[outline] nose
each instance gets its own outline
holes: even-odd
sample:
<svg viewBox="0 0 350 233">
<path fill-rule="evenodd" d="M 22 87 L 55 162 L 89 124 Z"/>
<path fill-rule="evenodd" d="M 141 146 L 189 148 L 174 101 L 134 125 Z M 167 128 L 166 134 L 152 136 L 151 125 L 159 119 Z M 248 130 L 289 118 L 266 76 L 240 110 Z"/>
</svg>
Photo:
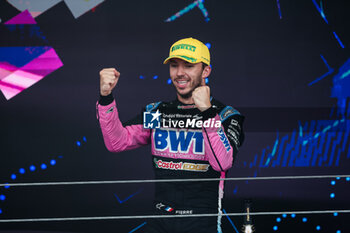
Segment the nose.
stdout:
<svg viewBox="0 0 350 233">
<path fill-rule="evenodd" d="M 177 68 L 177 73 L 176 73 L 178 77 L 180 76 L 184 76 L 185 72 L 184 71 L 184 67 L 181 65 L 180 64 Z"/>
</svg>

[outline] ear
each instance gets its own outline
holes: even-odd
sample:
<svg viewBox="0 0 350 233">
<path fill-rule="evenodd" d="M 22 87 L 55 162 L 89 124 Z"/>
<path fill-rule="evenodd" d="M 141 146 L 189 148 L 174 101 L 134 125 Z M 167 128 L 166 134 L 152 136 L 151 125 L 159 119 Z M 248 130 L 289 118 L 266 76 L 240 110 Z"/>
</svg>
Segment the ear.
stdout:
<svg viewBox="0 0 350 233">
<path fill-rule="evenodd" d="M 205 84 L 205 79 L 210 75 L 211 71 L 211 67 L 210 66 L 206 66 L 203 70 L 202 75 L 202 83 L 204 81 Z"/>
</svg>

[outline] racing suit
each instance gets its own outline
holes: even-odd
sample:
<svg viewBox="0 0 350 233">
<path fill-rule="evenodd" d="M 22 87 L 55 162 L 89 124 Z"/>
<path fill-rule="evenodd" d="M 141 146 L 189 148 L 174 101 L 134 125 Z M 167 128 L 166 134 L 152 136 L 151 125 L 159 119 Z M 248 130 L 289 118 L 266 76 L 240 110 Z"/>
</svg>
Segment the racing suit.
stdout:
<svg viewBox="0 0 350 233">
<path fill-rule="evenodd" d="M 177 100 L 169 102 L 159 102 L 150 104 L 145 107 L 140 115 L 123 124 L 119 119 L 115 101 L 111 93 L 109 96 L 101 96 L 97 104 L 97 113 L 105 144 L 108 150 L 112 152 L 118 152 L 137 148 L 144 145 L 151 144 L 151 152 L 156 179 L 179 179 L 224 178 L 228 169 L 232 166 L 235 157 L 244 139 L 242 128 L 244 117 L 234 108 L 227 106 L 211 97 L 211 107 L 201 113 L 193 104 L 184 104 Z M 143 230 L 147 232 L 221 232 L 221 200 L 223 196 L 224 181 L 205 181 L 191 182 L 163 182 L 155 184 L 155 198 L 154 205 L 156 214 L 219 214 L 216 218 L 202 217 L 170 218 L 162 218 L 149 220 Z M 155 113 L 161 113 L 160 119 L 153 117 Z"/>
</svg>

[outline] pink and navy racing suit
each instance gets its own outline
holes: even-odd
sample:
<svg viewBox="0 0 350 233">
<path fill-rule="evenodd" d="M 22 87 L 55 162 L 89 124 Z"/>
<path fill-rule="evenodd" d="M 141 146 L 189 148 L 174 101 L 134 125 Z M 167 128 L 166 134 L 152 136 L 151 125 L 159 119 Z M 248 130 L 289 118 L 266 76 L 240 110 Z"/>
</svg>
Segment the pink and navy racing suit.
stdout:
<svg viewBox="0 0 350 233">
<path fill-rule="evenodd" d="M 126 123 L 122 124 L 119 118 L 115 100 L 112 95 L 107 96 L 101 96 L 97 104 L 97 113 L 105 144 L 108 150 L 112 152 L 119 152 L 134 149 L 151 143 L 151 151 L 156 179 L 179 179 L 224 178 L 228 169 L 232 167 L 233 162 L 244 139 L 244 134 L 242 128 L 244 117 L 234 108 L 226 106 L 213 98 L 211 98 L 212 107 L 201 113 L 194 105 L 186 105 L 177 100 L 169 102 L 160 102 L 149 104 L 143 109 L 142 113 Z M 196 217 L 178 218 L 167 218 L 153 219 L 147 223 L 143 230 L 149 232 L 221 232 L 221 200 L 223 196 L 224 181 L 205 181 L 195 182 L 188 182 L 155 183 L 155 212 L 161 214 L 219 214 L 214 218 Z M 163 123 L 159 128 L 148 129 L 144 127 L 143 114 L 158 112 L 162 114 L 160 118 Z M 208 120 L 211 124 L 195 125 L 193 120 Z M 221 122 L 220 127 L 215 127 L 214 123 Z M 181 125 L 180 121 L 186 123 Z"/>
</svg>

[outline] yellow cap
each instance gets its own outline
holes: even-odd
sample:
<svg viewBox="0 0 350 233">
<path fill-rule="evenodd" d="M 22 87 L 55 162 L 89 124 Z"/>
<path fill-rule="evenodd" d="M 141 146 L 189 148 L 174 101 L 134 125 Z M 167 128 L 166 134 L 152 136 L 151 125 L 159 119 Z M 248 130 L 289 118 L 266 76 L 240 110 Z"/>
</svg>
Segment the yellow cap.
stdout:
<svg viewBox="0 0 350 233">
<path fill-rule="evenodd" d="M 186 61 L 192 63 L 197 63 L 202 62 L 208 65 L 210 65 L 210 55 L 208 47 L 200 41 L 196 39 L 192 38 L 186 38 L 178 41 L 173 44 L 170 49 L 169 56 L 163 63 L 164 64 L 168 63 L 169 60 L 173 58 L 178 58 Z"/>
</svg>

